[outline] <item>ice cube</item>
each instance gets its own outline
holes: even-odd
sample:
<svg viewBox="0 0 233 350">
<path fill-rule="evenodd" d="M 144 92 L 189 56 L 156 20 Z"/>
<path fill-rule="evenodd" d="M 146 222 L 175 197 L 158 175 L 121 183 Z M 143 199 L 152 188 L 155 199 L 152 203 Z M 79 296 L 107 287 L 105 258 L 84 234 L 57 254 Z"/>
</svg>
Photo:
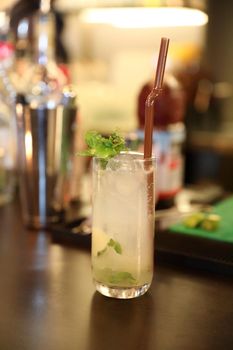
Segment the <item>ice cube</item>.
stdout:
<svg viewBox="0 0 233 350">
<path fill-rule="evenodd" d="M 106 180 L 106 185 L 109 189 L 109 193 L 125 196 L 128 196 L 138 191 L 139 185 L 141 187 L 144 175 L 143 164 L 144 163 L 140 164 L 134 160 L 138 159 L 138 155 L 131 154 L 125 153 L 127 154 L 122 154 L 113 158 L 109 160 L 106 170 L 105 178 Z"/>
<path fill-rule="evenodd" d="M 136 167 L 136 165 L 134 161 L 132 161 L 136 158 L 133 155 L 129 154 L 125 153 L 127 154 L 122 154 L 115 157 L 109 160 L 106 169 L 108 170 L 119 171 L 117 170 L 124 171 L 135 171 Z"/>
</svg>

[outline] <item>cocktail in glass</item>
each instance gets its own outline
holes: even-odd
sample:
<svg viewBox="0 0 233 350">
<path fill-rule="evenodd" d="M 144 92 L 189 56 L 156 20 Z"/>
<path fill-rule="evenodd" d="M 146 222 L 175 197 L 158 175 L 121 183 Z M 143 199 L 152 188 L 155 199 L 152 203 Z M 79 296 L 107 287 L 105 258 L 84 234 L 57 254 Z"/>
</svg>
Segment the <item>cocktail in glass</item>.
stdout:
<svg viewBox="0 0 233 350">
<path fill-rule="evenodd" d="M 94 281 L 97 290 L 102 294 L 111 297 L 125 299 L 137 297 L 145 293 L 149 288 L 153 277 L 154 237 L 154 209 L 155 201 L 154 197 L 155 191 L 154 187 L 155 175 L 155 159 L 143 159 L 143 154 L 138 153 L 126 152 L 119 155 L 107 161 L 103 159 L 97 158 L 93 158 L 93 200 L 92 245 L 92 266 Z"/>
</svg>

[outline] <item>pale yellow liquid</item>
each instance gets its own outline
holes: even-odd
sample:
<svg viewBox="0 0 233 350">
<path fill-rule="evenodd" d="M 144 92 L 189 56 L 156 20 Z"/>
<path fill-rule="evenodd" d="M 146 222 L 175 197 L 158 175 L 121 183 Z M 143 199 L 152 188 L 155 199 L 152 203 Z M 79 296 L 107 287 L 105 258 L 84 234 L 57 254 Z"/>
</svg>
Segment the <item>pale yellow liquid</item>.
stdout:
<svg viewBox="0 0 233 350">
<path fill-rule="evenodd" d="M 153 243 L 154 235 L 154 215 L 150 214 L 148 210 L 147 177 L 144 167 L 140 167 L 130 171 L 122 169 L 112 170 L 100 170 L 94 173 L 93 212 L 92 247 L 92 267 L 94 280 L 104 285 L 111 287 L 119 287 L 128 288 L 150 284 L 153 276 L 153 261 L 154 247 Z M 118 243 L 121 248 L 121 252 L 116 252 L 114 248 L 107 245 L 111 239 Z"/>
</svg>

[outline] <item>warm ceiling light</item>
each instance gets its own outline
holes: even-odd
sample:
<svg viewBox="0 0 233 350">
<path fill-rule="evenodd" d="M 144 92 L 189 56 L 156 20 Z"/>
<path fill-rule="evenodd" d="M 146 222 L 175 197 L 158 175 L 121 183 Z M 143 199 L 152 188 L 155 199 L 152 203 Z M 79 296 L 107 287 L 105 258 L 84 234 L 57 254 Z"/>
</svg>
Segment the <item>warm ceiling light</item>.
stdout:
<svg viewBox="0 0 233 350">
<path fill-rule="evenodd" d="M 6 17 L 6 13 L 2 11 L 0 13 L 0 29 L 4 24 L 5 26 Z"/>
<path fill-rule="evenodd" d="M 101 24 L 105 24 L 120 28 L 140 28 L 163 27 L 176 27 L 199 26 L 205 25 L 208 21 L 208 16 L 200 10 L 181 7 L 177 7 L 143 8 L 135 7 L 133 8 L 122 7 L 124 8 L 95 8 L 83 10 L 80 16 L 82 21 L 86 23 Z"/>
</svg>

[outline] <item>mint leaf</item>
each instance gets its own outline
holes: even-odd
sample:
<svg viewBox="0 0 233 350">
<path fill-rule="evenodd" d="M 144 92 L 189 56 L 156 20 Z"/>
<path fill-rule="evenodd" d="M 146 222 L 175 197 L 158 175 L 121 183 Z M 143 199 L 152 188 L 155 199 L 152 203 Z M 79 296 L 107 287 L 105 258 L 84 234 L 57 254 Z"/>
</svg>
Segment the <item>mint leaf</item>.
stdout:
<svg viewBox="0 0 233 350">
<path fill-rule="evenodd" d="M 108 247 L 112 247 L 115 251 L 118 254 L 122 254 L 122 248 L 119 242 L 115 241 L 111 238 L 108 242 L 104 249 L 101 250 L 97 252 L 97 256 L 101 256 L 102 255 L 107 251 Z"/>
<path fill-rule="evenodd" d="M 116 242 L 112 239 L 110 239 L 107 245 L 110 247 L 114 247 L 115 243 Z"/>
<path fill-rule="evenodd" d="M 112 271 L 108 279 L 109 279 L 109 282 L 113 284 L 121 284 L 119 283 L 133 284 L 137 281 L 136 280 L 132 275 L 131 273 L 124 271 L 116 272 L 118 271 Z"/>
<path fill-rule="evenodd" d="M 136 285 L 137 281 L 131 273 L 127 271 L 116 271 L 107 267 L 98 271 L 98 279 L 103 282 L 108 283 L 112 285 L 119 286 L 129 287 L 133 285 Z"/>
<path fill-rule="evenodd" d="M 107 248 L 107 245 L 105 248 L 97 252 L 97 256 L 101 256 L 102 255 L 106 252 Z"/>
<path fill-rule="evenodd" d="M 137 281 L 131 273 L 127 271 L 119 271 L 113 270 L 110 268 L 105 268 L 98 271 L 98 279 L 103 282 L 108 283 L 112 285 L 125 286 L 131 286 L 136 284 L 138 282 Z"/>
<path fill-rule="evenodd" d="M 87 132 L 85 136 L 85 140 L 87 144 L 90 148 L 95 148 L 98 144 L 101 139 L 101 136 L 95 131 L 90 131 L 88 132 Z"/>
<path fill-rule="evenodd" d="M 92 156 L 92 150 L 88 149 L 89 150 L 80 151 L 78 154 L 78 155 L 83 156 Z"/>
<path fill-rule="evenodd" d="M 121 254 L 122 254 L 122 248 L 119 242 L 115 241 L 112 239 L 111 239 L 108 244 L 108 246 L 113 247 L 113 249 L 114 249 L 116 253 Z"/>
<path fill-rule="evenodd" d="M 119 242 L 115 241 L 112 239 L 110 239 L 107 245 L 108 245 L 108 246 L 113 248 L 117 254 L 122 254 L 122 250 L 121 246 Z"/>
</svg>

